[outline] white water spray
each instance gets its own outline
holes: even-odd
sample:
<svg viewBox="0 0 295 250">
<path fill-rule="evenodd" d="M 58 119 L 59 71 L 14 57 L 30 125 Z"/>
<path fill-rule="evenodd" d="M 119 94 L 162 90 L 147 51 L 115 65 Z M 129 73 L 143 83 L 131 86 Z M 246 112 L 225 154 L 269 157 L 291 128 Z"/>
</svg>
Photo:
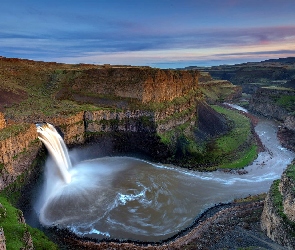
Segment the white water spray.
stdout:
<svg viewBox="0 0 295 250">
<path fill-rule="evenodd" d="M 68 170 L 72 167 L 67 148 L 62 138 L 56 130 L 53 125 L 52 125 L 48 123 L 42 123 L 40 124 L 36 124 L 37 127 L 38 137 L 44 144 L 55 162 L 58 169 L 57 170 L 61 179 L 67 184 L 71 182 L 71 176 Z"/>
<path fill-rule="evenodd" d="M 51 124 L 36 124 L 40 140 L 44 142 L 51 156 L 46 162 L 45 181 L 43 189 L 35 207 L 41 224 L 45 226 L 56 225 L 61 228 L 68 228 L 77 235 L 100 239 L 107 237 L 148 241 L 159 241 L 171 237 L 181 230 L 191 225 L 194 218 L 205 209 L 220 202 L 225 202 L 252 194 L 267 192 L 273 180 L 279 178 L 283 170 L 294 158 L 294 153 L 282 148 L 276 136 L 277 126 L 269 121 L 260 121 L 255 129 L 267 149 L 267 152 L 261 152 L 253 164 L 244 169 L 249 173 L 242 175 L 229 174 L 219 171 L 210 173 L 191 171 L 171 166 L 166 166 L 128 157 L 104 157 L 79 161 L 71 168 L 71 165 L 66 147 L 62 139 Z M 78 151 L 76 156 L 78 160 L 84 151 Z"/>
</svg>

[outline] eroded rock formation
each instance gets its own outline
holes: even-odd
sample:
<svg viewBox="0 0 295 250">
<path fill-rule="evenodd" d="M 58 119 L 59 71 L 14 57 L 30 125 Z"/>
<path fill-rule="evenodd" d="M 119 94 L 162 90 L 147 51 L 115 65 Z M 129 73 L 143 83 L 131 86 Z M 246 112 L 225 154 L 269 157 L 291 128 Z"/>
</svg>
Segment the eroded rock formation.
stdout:
<svg viewBox="0 0 295 250">
<path fill-rule="evenodd" d="M 15 181 L 17 177 L 27 170 L 35 158 L 37 154 L 41 144 L 37 139 L 37 134 L 35 124 L 26 124 L 20 127 L 15 125 L 8 126 L 1 132 L 6 134 L 6 138 L 0 140 L 0 153 L 1 151 L 0 160 L 0 191 L 6 186 Z"/>
<path fill-rule="evenodd" d="M 261 220 L 261 227 L 266 233 L 268 237 L 289 249 L 294 249 L 295 247 L 295 191 L 294 166 L 294 161 L 284 172 L 282 175 L 281 180 L 278 180 L 273 183 L 269 192 L 266 198 Z"/>
<path fill-rule="evenodd" d="M 284 121 L 287 117 L 289 115 L 287 110 L 284 106 L 280 104 L 280 98 L 284 97 L 293 96 L 294 96 L 295 92 L 295 90 L 288 89 L 270 88 L 260 88 L 252 97 L 248 108 L 254 112 L 269 118 L 275 119 L 280 121 Z"/>
<path fill-rule="evenodd" d="M 61 89 L 58 95 L 61 96 L 65 96 L 72 93 L 73 99 L 79 99 L 79 96 L 88 95 L 89 97 L 89 93 L 96 93 L 96 95 L 113 96 L 136 99 L 143 103 L 152 102 L 157 102 L 170 101 L 175 98 L 185 95 L 191 90 L 197 88 L 198 80 L 198 71 L 165 70 L 146 67 L 119 67 L 111 66 L 107 67 L 95 68 L 87 70 L 72 72 L 64 72 L 64 74 L 69 74 L 73 75 L 71 84 L 67 84 L 67 78 L 61 78 L 61 81 L 65 87 Z"/>
</svg>

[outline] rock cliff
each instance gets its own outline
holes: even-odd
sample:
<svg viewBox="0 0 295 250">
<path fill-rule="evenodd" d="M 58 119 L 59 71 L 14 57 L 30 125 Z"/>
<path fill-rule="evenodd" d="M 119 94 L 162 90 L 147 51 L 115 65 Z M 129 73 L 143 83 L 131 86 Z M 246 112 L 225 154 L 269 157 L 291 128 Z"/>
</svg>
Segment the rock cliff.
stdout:
<svg viewBox="0 0 295 250">
<path fill-rule="evenodd" d="M 242 88 L 239 86 L 234 85 L 230 82 L 226 80 L 208 80 L 210 81 L 200 82 L 199 84 L 199 88 L 200 90 L 204 95 L 208 103 L 225 102 L 235 99 L 236 99 L 242 96 Z"/>
<path fill-rule="evenodd" d="M 272 184 L 271 188 L 266 198 L 264 207 L 261 219 L 261 226 L 263 231 L 265 231 L 268 237 L 289 249 L 295 249 L 295 208 L 294 204 L 295 198 L 295 174 L 295 167 L 294 162 L 284 171 L 281 180 L 276 181 Z"/>
<path fill-rule="evenodd" d="M 16 178 L 28 169 L 35 158 L 41 145 L 41 144 L 37 139 L 37 135 L 36 128 L 34 124 L 24 124 L 20 125 L 12 125 L 8 126 L 0 131 L 1 140 L 0 141 L 0 153 L 1 151 L 0 160 L 0 190 L 16 180 Z"/>
<path fill-rule="evenodd" d="M 34 129 L 34 123 L 45 121 L 54 125 L 60 130 L 64 137 L 65 142 L 69 145 L 82 144 L 86 142 L 101 140 L 108 138 L 121 153 L 132 149 L 136 152 L 143 152 L 153 157 L 159 157 L 163 160 L 170 157 L 189 140 L 195 140 L 195 129 L 198 125 L 197 120 L 199 111 L 198 106 L 206 98 L 215 102 L 227 100 L 240 95 L 242 90 L 227 81 L 214 81 L 209 74 L 203 73 L 201 77 L 197 70 L 166 70 L 144 67 L 100 65 L 72 65 L 53 63 L 37 62 L 28 60 L 12 59 L 1 57 L 0 74 L 5 83 L 0 89 L 0 94 L 16 93 L 18 98 L 15 97 L 13 102 L 0 105 L 4 113 L 9 125 L 31 124 Z M 24 155 L 28 155 L 27 159 L 32 159 L 27 150 L 22 155 L 14 148 L 20 147 L 27 148 L 28 145 L 17 144 L 17 139 L 10 142 L 10 146 L 5 145 L 2 149 L 4 153 L 2 163 L 6 172 L 2 177 L 2 182 L 9 184 L 17 175 L 15 160 Z M 32 138 L 26 141 L 33 141 L 37 136 L 35 130 L 29 129 L 25 134 L 31 134 Z M 199 76 L 203 86 L 199 86 Z M 0 117 L 0 121 L 5 119 Z"/>
<path fill-rule="evenodd" d="M 292 115 L 288 116 L 287 116 L 284 122 L 284 126 L 288 129 L 294 131 L 295 131 L 295 116 L 290 116 Z"/>
<path fill-rule="evenodd" d="M 6 121 L 3 113 L 0 112 L 0 130 L 6 127 Z"/>
<path fill-rule="evenodd" d="M 249 105 L 249 109 L 254 112 L 269 118 L 275 119 L 280 121 L 284 121 L 287 117 L 289 115 L 295 110 L 294 101 L 295 90 L 291 89 L 283 88 L 279 88 L 266 87 L 262 88 L 259 88 L 252 97 Z"/>
<path fill-rule="evenodd" d="M 60 81 L 63 86 L 57 95 L 61 97 L 72 98 L 77 100 L 84 96 L 114 96 L 126 98 L 136 99 L 143 103 L 152 102 L 157 102 L 170 101 L 175 98 L 185 95 L 190 91 L 197 88 L 198 80 L 198 71 L 192 71 L 165 70 L 146 67 L 110 67 L 95 68 L 81 71 L 64 71 L 60 76 Z M 71 82 L 69 83 L 68 78 L 64 76 L 71 74 Z"/>
</svg>

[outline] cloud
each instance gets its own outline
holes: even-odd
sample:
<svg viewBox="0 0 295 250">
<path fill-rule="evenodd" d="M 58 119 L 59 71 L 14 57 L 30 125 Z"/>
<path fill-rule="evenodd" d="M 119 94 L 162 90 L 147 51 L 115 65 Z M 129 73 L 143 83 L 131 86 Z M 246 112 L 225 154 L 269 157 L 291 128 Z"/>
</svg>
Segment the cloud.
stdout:
<svg viewBox="0 0 295 250">
<path fill-rule="evenodd" d="M 121 16 L 120 10 L 116 10 L 108 15 L 90 10 L 88 15 L 82 12 L 69 10 L 64 7 L 60 9 L 52 6 L 48 9 L 26 7 L 19 14 L 31 13 L 27 16 L 16 15 L 17 22 L 13 23 L 10 15 L 14 12 L 9 12 L 1 22 L 0 41 L 0 55 L 8 56 L 13 55 L 20 57 L 39 60 L 75 63 L 83 62 L 88 63 L 102 63 L 142 65 L 160 65 L 181 62 L 191 63 L 202 61 L 230 60 L 234 58 L 246 58 L 273 55 L 291 55 L 294 51 L 295 25 L 273 25 L 257 27 L 257 24 L 253 25 L 243 26 L 234 23 L 230 25 L 228 20 L 220 25 L 215 20 L 211 21 L 210 17 L 219 13 L 201 13 L 202 9 L 197 9 L 196 18 L 191 19 L 191 23 L 184 24 L 181 20 L 174 21 L 181 16 L 175 11 L 169 16 L 161 16 L 164 10 L 169 10 L 170 4 L 161 3 L 157 15 L 141 18 L 139 13 L 132 12 L 137 18 Z M 242 0 L 229 1 L 215 1 L 218 7 L 223 6 L 224 10 L 246 5 Z M 182 10 L 192 8 L 200 8 L 199 1 L 185 1 L 186 5 L 176 5 Z M 210 15 L 199 24 L 198 15 Z M 152 14 L 155 8 L 146 13 Z M 187 18 L 182 12 L 183 19 Z M 202 4 L 209 2 L 204 0 Z M 178 1 L 172 1 L 172 5 Z"/>
</svg>

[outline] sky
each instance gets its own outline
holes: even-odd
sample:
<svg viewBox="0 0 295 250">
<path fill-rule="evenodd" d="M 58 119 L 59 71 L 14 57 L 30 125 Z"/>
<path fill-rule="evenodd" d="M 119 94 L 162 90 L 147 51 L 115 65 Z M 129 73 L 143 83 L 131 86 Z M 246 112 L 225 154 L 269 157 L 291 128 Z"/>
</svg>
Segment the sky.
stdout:
<svg viewBox="0 0 295 250">
<path fill-rule="evenodd" d="M 0 5 L 1 12 L 0 19 L 0 56 L 69 63 L 111 64 L 158 67 L 159 68 L 179 68 L 189 66 L 208 66 L 258 61 L 274 58 L 295 56 L 295 0 L 41 0 L 1 0 Z"/>
</svg>

